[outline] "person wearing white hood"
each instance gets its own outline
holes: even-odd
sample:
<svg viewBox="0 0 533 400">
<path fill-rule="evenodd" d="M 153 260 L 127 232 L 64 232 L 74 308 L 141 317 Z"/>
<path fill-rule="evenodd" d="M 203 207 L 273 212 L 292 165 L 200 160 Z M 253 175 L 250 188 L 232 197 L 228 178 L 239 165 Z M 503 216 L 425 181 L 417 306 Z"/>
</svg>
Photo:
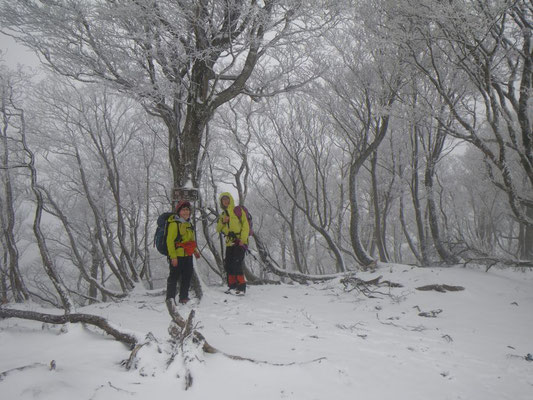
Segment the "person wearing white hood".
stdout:
<svg viewBox="0 0 533 400">
<path fill-rule="evenodd" d="M 233 198 L 229 192 L 223 192 L 219 197 L 221 206 L 223 210 L 218 219 L 216 231 L 225 235 L 226 248 L 226 252 L 224 260 L 224 268 L 227 274 L 227 279 L 228 289 L 226 293 L 242 295 L 246 292 L 246 281 L 244 275 L 244 268 L 243 264 L 248 244 L 248 240 L 250 229 L 249 223 L 245 213 L 241 213 L 240 217 L 235 214 L 234 210 L 235 206 Z"/>
</svg>

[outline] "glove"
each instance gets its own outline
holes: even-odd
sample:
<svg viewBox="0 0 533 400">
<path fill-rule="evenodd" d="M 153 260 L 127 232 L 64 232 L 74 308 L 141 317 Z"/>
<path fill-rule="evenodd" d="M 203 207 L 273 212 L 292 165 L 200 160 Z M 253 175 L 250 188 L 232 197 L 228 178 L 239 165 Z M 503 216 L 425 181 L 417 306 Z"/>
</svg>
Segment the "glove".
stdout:
<svg viewBox="0 0 533 400">
<path fill-rule="evenodd" d="M 228 238 L 232 240 L 237 240 L 237 236 L 236 236 L 235 232 L 230 231 L 227 235 Z"/>
<path fill-rule="evenodd" d="M 180 243 L 175 246 L 179 247 L 178 246 L 183 248 L 185 252 L 188 256 L 192 255 L 195 253 L 197 246 L 196 242 L 194 241 L 190 241 L 188 242 Z"/>
<path fill-rule="evenodd" d="M 196 259 L 199 259 L 201 256 L 198 250 L 197 249 L 194 251 L 194 255 Z"/>
</svg>

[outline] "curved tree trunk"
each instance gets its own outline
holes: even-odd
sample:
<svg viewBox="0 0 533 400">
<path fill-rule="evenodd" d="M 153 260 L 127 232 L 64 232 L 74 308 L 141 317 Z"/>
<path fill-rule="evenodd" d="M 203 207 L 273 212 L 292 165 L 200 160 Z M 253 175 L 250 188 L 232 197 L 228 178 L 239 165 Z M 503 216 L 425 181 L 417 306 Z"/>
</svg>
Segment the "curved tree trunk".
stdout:
<svg viewBox="0 0 533 400">
<path fill-rule="evenodd" d="M 419 141 L 417 128 L 413 127 L 414 132 L 411 136 L 412 151 L 411 180 L 410 189 L 417 229 L 417 233 L 419 252 L 413 252 L 415 255 L 418 254 L 418 258 L 423 266 L 429 266 L 430 262 L 429 252 L 423 213 L 420 198 L 419 199 L 420 193 L 419 185 L 420 187 L 419 168 Z"/>
<path fill-rule="evenodd" d="M 249 252 L 253 258 L 264 266 L 267 271 L 281 277 L 290 279 L 303 284 L 310 282 L 322 282 L 342 277 L 353 276 L 357 273 L 353 271 L 334 274 L 322 275 L 311 275 L 298 272 L 293 272 L 282 269 L 277 264 L 272 258 L 266 246 L 256 232 L 254 237 L 258 251 L 259 259 L 251 252 Z"/>
<path fill-rule="evenodd" d="M 436 164 L 440 158 L 444 147 L 446 136 L 446 132 L 442 125 L 439 123 L 432 145 L 427 156 L 425 176 L 424 183 L 427 196 L 427 202 L 429 217 L 429 224 L 434 244 L 437 251 L 442 260 L 447 264 L 451 265 L 459 262 L 459 258 L 450 251 L 443 242 L 440 231 L 438 214 L 435 199 L 434 182 L 434 178 L 436 171 Z"/>
<path fill-rule="evenodd" d="M 356 164 L 352 164 L 350 168 L 349 177 L 349 189 L 351 208 L 350 217 L 350 237 L 353 250 L 358 261 L 365 266 L 372 264 L 374 260 L 367 252 L 363 245 L 359 234 L 360 224 L 359 208 L 357 194 L 357 175 L 359 171 L 359 166 Z"/>
<path fill-rule="evenodd" d="M 13 195 L 13 190 L 10 170 L 8 136 L 9 118 L 7 109 L 8 105 L 6 102 L 11 101 L 4 95 L 10 88 L 1 88 L 2 92 L 0 100 L 1 114 L 3 123 L 1 128 L 3 149 L 1 170 L 2 168 L 2 185 L 4 190 L 5 202 L 0 199 L 0 226 L 2 230 L 3 240 L 7 253 L 6 273 L 9 278 L 12 293 L 13 297 L 16 302 L 21 302 L 29 299 L 29 294 L 19 269 L 19 254 L 14 233 L 15 223 L 15 215 Z"/>
<path fill-rule="evenodd" d="M 385 233 L 383 230 L 382 220 L 386 219 L 385 209 L 380 208 L 380 197 L 377 179 L 377 163 L 378 155 L 376 149 L 371 158 L 371 172 L 372 190 L 373 194 L 372 196 L 374 212 L 374 237 L 379 254 L 380 260 L 384 262 L 388 262 L 388 257 L 385 245 Z"/>
<path fill-rule="evenodd" d="M 444 244 L 441 237 L 437 208 L 435 202 L 434 196 L 433 179 L 434 169 L 429 162 L 426 170 L 425 183 L 427 198 L 427 202 L 429 217 L 429 224 L 434 244 L 439 255 L 445 263 L 450 265 L 457 264 L 459 261 L 458 257 L 453 254 Z"/>
<path fill-rule="evenodd" d="M 35 167 L 35 159 L 34 155 L 27 145 L 25 133 L 25 127 L 24 114 L 21 110 L 21 135 L 23 147 L 29 159 L 28 166 L 30 170 L 31 187 L 36 199 L 36 206 L 33 229 L 37 242 L 44 268 L 47 274 L 58 294 L 64 310 L 68 314 L 74 309 L 74 305 L 69 295 L 68 289 L 65 286 L 57 273 L 55 265 L 48 249 L 44 235 L 41 230 L 41 219 L 44 206 L 44 202 L 42 192 L 37 186 L 37 173 Z"/>
</svg>

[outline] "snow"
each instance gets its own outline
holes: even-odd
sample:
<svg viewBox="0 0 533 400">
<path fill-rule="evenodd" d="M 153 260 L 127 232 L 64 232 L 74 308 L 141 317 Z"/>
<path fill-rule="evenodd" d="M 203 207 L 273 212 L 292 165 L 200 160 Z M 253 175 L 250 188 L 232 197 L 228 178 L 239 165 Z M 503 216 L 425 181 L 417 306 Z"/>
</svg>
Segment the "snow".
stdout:
<svg viewBox="0 0 533 400">
<path fill-rule="evenodd" d="M 130 356 L 129 348 L 96 329 L 73 324 L 64 327 L 14 319 L 0 320 L 0 399 L 92 399 L 147 399 L 166 398 L 195 399 L 341 399 L 400 399 L 533 400 L 533 363 L 526 360 L 526 355 L 533 352 L 533 272 L 491 269 L 487 272 L 474 268 L 416 268 L 400 265 L 383 265 L 374 273 L 361 273 L 358 278 L 369 279 L 382 275 L 383 279 L 402 284 L 399 288 L 379 288 L 373 299 L 356 290 L 346 292 L 339 279 L 319 284 L 250 286 L 245 298 L 225 295 L 222 287 L 206 288 L 204 299 L 178 308 L 184 317 L 195 308 L 197 328 L 210 344 L 226 354 L 205 354 L 189 342 L 184 349 L 193 384 L 185 391 L 185 366 L 181 357 L 168 365 L 168 353 L 172 350 L 167 329 L 170 321 L 162 292 L 137 290 L 127 299 L 114 303 L 96 304 L 77 311 L 105 316 L 117 327 L 142 337 L 151 332 L 158 341 L 139 350 L 136 368 L 127 371 L 121 362 Z M 430 284 L 460 285 L 466 290 L 453 292 L 420 291 L 415 288 Z M 32 302 L 18 307 L 51 313 Z M 258 361 L 235 360 L 225 355 L 235 355 Z M 420 312 L 434 313 L 434 318 L 418 316 Z M 48 367 L 53 359 L 57 365 L 53 371 Z"/>
</svg>

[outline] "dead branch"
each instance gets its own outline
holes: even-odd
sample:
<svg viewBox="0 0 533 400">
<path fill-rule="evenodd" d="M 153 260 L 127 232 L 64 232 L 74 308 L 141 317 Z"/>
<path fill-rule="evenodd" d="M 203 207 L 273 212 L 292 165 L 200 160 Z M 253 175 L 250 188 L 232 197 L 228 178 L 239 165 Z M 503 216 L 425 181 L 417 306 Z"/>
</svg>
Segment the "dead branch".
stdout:
<svg viewBox="0 0 533 400">
<path fill-rule="evenodd" d="M 253 252 L 249 250 L 249 254 L 259 263 L 264 267 L 267 272 L 270 272 L 278 276 L 288 278 L 302 284 L 306 284 L 309 282 L 322 282 L 332 280 L 337 278 L 350 277 L 355 276 L 357 272 L 353 271 L 335 274 L 319 275 L 312 275 L 288 271 L 281 268 L 277 265 L 276 261 L 272 259 L 268 250 L 256 232 L 254 235 L 255 242 L 258 250 L 259 259 Z"/>
<path fill-rule="evenodd" d="M 129 371 L 134 366 L 137 359 L 137 354 L 146 343 L 141 343 L 143 344 L 137 344 L 133 349 L 130 354 L 129 358 L 121 363 L 121 365 L 125 367 L 125 369 Z"/>
<path fill-rule="evenodd" d="M 380 287 L 403 287 L 401 284 L 388 281 L 387 280 L 381 281 L 382 276 L 378 276 L 377 278 L 371 279 L 366 281 L 359 278 L 353 277 L 349 277 L 343 278 L 340 282 L 344 285 L 344 289 L 346 292 L 350 292 L 354 290 L 358 290 L 361 293 L 367 297 L 371 298 L 376 294 L 385 295 L 389 295 L 387 293 L 383 293 L 376 290 L 370 288 L 371 286 Z"/>
<path fill-rule="evenodd" d="M 134 335 L 123 332 L 114 327 L 104 318 L 99 316 L 79 313 L 58 315 L 29 311 L 0 308 L 0 318 L 18 318 L 37 321 L 54 324 L 79 323 L 83 323 L 95 326 L 101 329 L 108 334 L 112 336 L 117 340 L 130 346 L 134 346 L 138 343 L 138 339 Z"/>
<path fill-rule="evenodd" d="M 467 257 L 463 255 L 463 266 L 467 266 L 469 264 L 477 264 L 484 265 L 487 271 L 495 265 L 499 265 L 508 267 L 525 268 L 533 268 L 533 260 L 524 260 L 509 258 L 495 257 L 485 253 L 479 250 L 470 248 L 468 251 L 474 255 Z"/>
<path fill-rule="evenodd" d="M 208 343 L 205 338 L 201 333 L 189 326 L 186 320 L 180 315 L 171 299 L 166 300 L 167 309 L 170 315 L 173 322 L 180 328 L 183 333 L 190 330 L 193 337 L 193 341 L 197 343 L 202 343 L 202 347 L 203 351 L 209 354 L 215 354 L 221 352 L 215 348 Z M 190 314 L 188 320 L 192 321 L 194 314 L 191 310 L 192 316 Z"/>
<path fill-rule="evenodd" d="M 186 333 L 191 334 L 195 343 L 203 343 L 202 347 L 203 351 L 209 354 L 221 354 L 231 359 L 239 361 L 248 361 L 257 364 L 266 364 L 276 366 L 287 366 L 296 364 L 296 362 L 288 363 L 274 363 L 243 357 L 222 352 L 209 344 L 201 333 L 192 328 L 192 319 L 194 316 L 194 310 L 192 310 L 188 317 L 187 321 L 180 315 L 171 299 L 166 301 L 167 308 L 172 320 L 181 330 L 181 338 L 187 337 Z M 326 358 L 322 357 L 304 363 L 307 363 L 320 361 Z M 174 332 L 171 336 L 178 337 L 178 332 Z"/>
<path fill-rule="evenodd" d="M 410 326 L 406 327 L 396 324 L 392 322 L 385 322 L 380 319 L 378 313 L 376 313 L 376 317 L 378 321 L 379 322 L 383 325 L 393 326 L 394 327 L 399 328 L 406 331 L 410 331 L 421 332 L 426 330 L 427 328 L 426 327 L 422 325 L 414 326 Z"/>
<path fill-rule="evenodd" d="M 448 291 L 461 291 L 465 289 L 464 287 L 460 286 L 455 286 L 444 284 L 430 284 L 432 285 L 427 285 L 416 288 L 417 290 L 424 291 L 428 291 L 433 290 L 439 292 L 444 293 Z"/>
<path fill-rule="evenodd" d="M 419 316 L 429 318 L 436 318 L 442 311 L 442 309 L 435 309 L 437 310 L 433 310 L 421 312 L 418 313 Z"/>
<path fill-rule="evenodd" d="M 11 369 L 0 373 L 0 382 L 8 375 L 13 372 L 26 370 L 27 369 L 31 369 L 39 367 L 47 367 L 48 369 L 52 369 L 46 364 L 37 362 L 29 365 L 24 366 Z"/>
</svg>

